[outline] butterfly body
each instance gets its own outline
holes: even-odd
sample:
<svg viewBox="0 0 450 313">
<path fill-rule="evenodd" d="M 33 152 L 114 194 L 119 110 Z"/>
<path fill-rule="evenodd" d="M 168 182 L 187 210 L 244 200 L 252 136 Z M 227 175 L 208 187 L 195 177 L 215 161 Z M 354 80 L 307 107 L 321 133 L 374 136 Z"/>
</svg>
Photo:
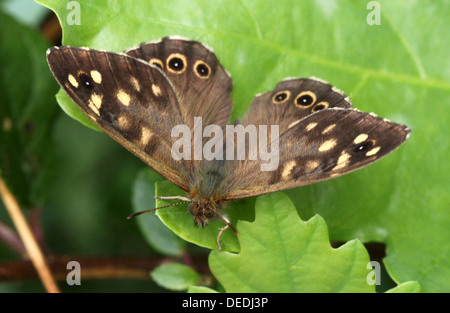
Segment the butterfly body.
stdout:
<svg viewBox="0 0 450 313">
<path fill-rule="evenodd" d="M 194 171 L 191 175 L 192 179 L 192 183 L 189 188 L 188 197 L 191 201 L 189 207 L 189 211 L 194 217 L 194 221 L 197 226 L 205 227 L 210 219 L 216 218 L 222 214 L 220 213 L 225 201 L 227 193 L 223 185 L 226 174 L 224 167 L 224 162 L 218 162 L 204 161 L 198 172 Z"/>
<path fill-rule="evenodd" d="M 162 175 L 185 191 L 190 204 L 189 209 L 197 226 L 206 226 L 209 219 L 219 217 L 226 220 L 221 212 L 226 201 L 249 197 L 310 184 L 340 176 L 373 163 L 396 149 L 408 138 L 410 131 L 407 127 L 354 109 L 345 94 L 320 79 L 289 78 L 280 82 L 273 91 L 257 95 L 251 104 L 249 112 L 237 126 L 245 130 L 243 147 L 245 158 L 228 157 L 229 147 L 224 141 L 237 137 L 236 133 L 227 134 L 227 125 L 232 107 L 231 95 L 232 83 L 229 75 L 209 48 L 196 41 L 166 37 L 159 41 L 148 43 L 121 53 L 115 53 L 84 48 L 54 47 L 47 52 L 48 63 L 57 81 L 78 107 L 109 135 Z M 206 159 L 194 151 L 182 155 L 187 147 L 208 146 L 214 136 L 198 137 L 197 133 L 203 134 L 210 125 L 215 125 L 215 149 L 223 147 L 223 151 L 215 154 L 220 157 Z M 250 143 L 252 126 L 276 126 L 278 132 L 270 133 L 254 147 Z M 276 154 L 278 162 L 276 168 L 266 171 L 262 169 L 265 162 L 261 147 Z M 183 124 L 190 135 L 183 148 L 173 152 L 180 134 L 173 131 Z M 202 127 L 197 126 L 195 120 L 201 117 Z M 250 154 L 257 157 L 250 160 Z"/>
</svg>

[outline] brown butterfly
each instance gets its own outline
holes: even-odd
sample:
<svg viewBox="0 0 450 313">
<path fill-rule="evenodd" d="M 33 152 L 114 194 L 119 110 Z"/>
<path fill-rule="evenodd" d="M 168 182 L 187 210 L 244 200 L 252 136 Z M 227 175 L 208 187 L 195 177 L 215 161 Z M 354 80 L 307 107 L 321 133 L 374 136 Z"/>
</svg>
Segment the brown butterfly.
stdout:
<svg viewBox="0 0 450 313">
<path fill-rule="evenodd" d="M 179 38 L 167 37 L 158 41 L 143 44 L 137 48 L 117 53 L 65 46 L 50 48 L 46 54 L 51 71 L 62 88 L 86 115 L 109 135 L 166 178 L 187 192 L 187 197 L 165 197 L 190 202 L 189 209 L 197 226 L 206 226 L 209 219 L 218 217 L 225 221 L 226 226 L 219 234 L 218 241 L 223 230 L 229 227 L 234 229 L 221 211 L 226 201 L 255 196 L 314 183 L 343 175 L 372 163 L 398 148 L 409 136 L 410 130 L 405 126 L 354 109 L 345 94 L 323 81 L 315 78 L 304 79 L 292 78 L 281 81 L 273 91 L 258 95 L 254 98 L 247 115 L 242 122 L 233 124 L 247 130 L 249 126 L 276 125 L 278 130 L 277 136 L 268 135 L 266 144 L 259 142 L 256 147 L 251 147 L 248 140 L 244 142 L 244 158 L 238 159 L 234 154 L 228 154 L 230 147 L 237 148 L 236 133 L 228 133 L 227 125 L 232 107 L 231 93 L 232 85 L 231 78 L 211 50 L 199 42 Z M 226 134 L 222 137 L 214 137 L 215 153 L 224 157 L 215 159 L 195 158 L 195 152 L 190 151 L 181 158 L 174 157 L 174 145 L 179 139 L 172 132 L 179 125 L 185 125 L 190 131 L 188 142 L 193 146 L 207 143 L 210 138 L 195 136 L 196 129 L 201 132 L 209 125 L 215 125 Z M 260 148 L 277 152 L 278 166 L 272 170 L 261 170 L 264 163 Z M 230 146 L 224 142 L 232 137 L 234 144 Z M 203 120 L 200 129 L 196 122 L 199 117 Z M 223 147 L 222 151 L 217 152 L 217 147 Z"/>
</svg>

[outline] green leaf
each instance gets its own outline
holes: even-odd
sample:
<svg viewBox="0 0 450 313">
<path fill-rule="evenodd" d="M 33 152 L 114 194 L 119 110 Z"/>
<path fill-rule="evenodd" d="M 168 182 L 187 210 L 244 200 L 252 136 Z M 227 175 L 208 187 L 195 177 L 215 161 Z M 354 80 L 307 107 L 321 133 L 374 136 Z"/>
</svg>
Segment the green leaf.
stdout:
<svg viewBox="0 0 450 313">
<path fill-rule="evenodd" d="M 215 251 L 211 252 L 209 259 L 211 271 L 223 286 L 227 292 L 374 292 L 374 287 L 367 284 L 368 271 L 366 267 L 370 260 L 364 247 L 359 241 L 355 240 L 349 242 L 337 249 L 333 249 L 330 245 L 326 225 L 322 218 L 317 215 L 305 223 L 299 218 L 294 206 L 287 196 L 282 193 L 277 193 L 259 197 L 256 203 L 255 222 L 238 222 L 237 228 L 240 233 L 239 238 L 241 249 L 239 254 Z"/>
<path fill-rule="evenodd" d="M 182 253 L 186 246 L 185 241 L 182 240 L 166 227 L 161 222 L 154 212 L 150 212 L 137 217 L 135 217 L 142 232 L 148 243 L 156 250 L 163 254 L 175 256 L 181 256 Z M 161 175 L 150 169 L 146 168 L 146 169 L 141 170 L 137 176 L 133 186 L 133 193 L 132 200 L 134 213 L 158 207 L 154 198 L 155 194 L 155 183 L 164 179 Z"/>
<path fill-rule="evenodd" d="M 201 276 L 195 271 L 190 267 L 182 264 L 174 263 L 170 263 L 159 266 L 151 272 L 151 276 L 156 283 L 161 286 L 167 289 L 179 291 L 188 289 L 189 286 L 199 284 L 201 280 Z"/>
<path fill-rule="evenodd" d="M 420 293 L 421 291 L 421 287 L 419 283 L 415 281 L 409 281 L 411 282 L 406 282 L 399 285 L 387 291 L 386 293 Z"/>
<path fill-rule="evenodd" d="M 218 249 L 217 239 L 220 229 L 226 225 L 222 220 L 211 220 L 207 227 L 203 228 L 195 226 L 193 218 L 189 212 L 187 204 L 180 204 L 180 205 L 163 208 L 156 211 L 156 215 L 160 218 L 162 222 L 176 234 L 185 240 L 210 249 Z M 253 217 L 253 208 L 254 199 L 244 199 L 229 204 L 224 212 L 230 220 L 232 225 L 235 225 L 239 217 L 240 220 L 251 220 Z M 239 251 L 239 243 L 235 233 L 230 229 L 223 232 L 220 241 L 222 248 L 227 251 Z M 183 191 L 168 181 L 163 181 L 156 184 L 156 194 L 159 196 L 167 196 L 186 195 Z M 158 207 L 177 202 L 177 200 L 160 200 L 158 199 L 156 203 Z"/>
<path fill-rule="evenodd" d="M 54 100 L 54 94 L 57 89 L 57 85 L 48 70 L 45 60 L 45 52 L 48 46 L 44 39 L 34 30 L 17 22 L 8 15 L 0 11 L 0 77 L 0 175 L 23 207 L 41 206 L 48 195 L 54 157 L 50 137 L 52 123 L 58 109 Z"/>
<path fill-rule="evenodd" d="M 255 94 L 273 89 L 278 82 L 288 76 L 316 76 L 328 81 L 351 96 L 355 107 L 408 125 L 412 130 L 411 138 L 396 152 L 374 165 L 341 178 L 287 192 L 305 220 L 318 213 L 327 221 L 332 240 L 346 241 L 357 237 L 364 242 L 374 241 L 386 243 L 387 248 L 386 267 L 395 282 L 418 281 L 425 292 L 449 290 L 450 265 L 447 261 L 450 257 L 447 240 L 450 236 L 450 215 L 448 209 L 450 180 L 448 175 L 450 151 L 447 135 L 449 130 L 447 102 L 450 97 L 450 79 L 448 51 L 450 37 L 446 36 L 450 6 L 448 1 L 431 2 L 423 0 L 409 2 L 400 0 L 380 1 L 381 25 L 368 25 L 366 19 L 371 10 L 367 8 L 367 1 L 344 1 L 232 0 L 226 2 L 193 0 L 188 2 L 179 0 L 165 1 L 125 2 L 102 0 L 94 1 L 79 1 L 81 10 L 81 25 L 68 25 L 66 2 L 55 0 L 40 0 L 56 12 L 63 26 L 64 44 L 118 51 L 168 35 L 178 35 L 199 40 L 212 47 L 223 65 L 232 74 L 234 108 L 232 120 L 242 117 Z M 77 120 L 88 120 L 67 97 L 58 100 L 61 106 L 71 107 Z M 208 246 L 212 247 L 217 234 L 210 234 Z M 245 214 L 251 210 L 245 204 L 239 212 Z M 229 239 L 224 238 L 226 246 L 230 247 Z M 190 219 L 184 209 L 187 224 Z M 242 217 L 234 216 L 234 221 Z"/>
</svg>

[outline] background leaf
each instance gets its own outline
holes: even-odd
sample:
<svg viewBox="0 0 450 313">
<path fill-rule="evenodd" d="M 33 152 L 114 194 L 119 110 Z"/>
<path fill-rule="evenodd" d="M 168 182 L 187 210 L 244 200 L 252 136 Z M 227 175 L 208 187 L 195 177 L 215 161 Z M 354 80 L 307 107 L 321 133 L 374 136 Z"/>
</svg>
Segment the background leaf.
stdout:
<svg viewBox="0 0 450 313">
<path fill-rule="evenodd" d="M 41 206 L 48 195 L 49 189 L 49 182 L 52 177 L 52 165 L 54 156 L 49 137 L 52 130 L 52 124 L 57 112 L 54 97 L 57 87 L 52 76 L 48 71 L 45 59 L 42 58 L 49 44 L 32 29 L 17 22 L 11 17 L 0 10 L 0 70 L 0 175 L 23 207 Z M 24 71 L 28 75 L 23 75 Z"/>
<path fill-rule="evenodd" d="M 162 224 L 160 220 L 155 214 L 155 212 L 151 212 L 135 218 L 148 243 L 159 252 L 168 255 L 177 256 L 181 256 L 186 244 L 169 229 Z M 138 212 L 158 207 L 154 198 L 155 194 L 155 183 L 165 179 L 156 172 L 148 168 L 145 168 L 139 172 L 134 183 L 133 190 L 133 208 L 134 212 Z"/>
<path fill-rule="evenodd" d="M 175 290 L 179 291 L 188 289 L 189 286 L 199 284 L 201 280 L 201 276 L 190 267 L 183 264 L 174 263 L 170 263 L 161 265 L 151 272 L 152 278 L 161 286 L 171 290 Z"/>
<path fill-rule="evenodd" d="M 95 2 L 81 1 L 81 26 L 67 26 L 65 3 L 54 0 L 42 0 L 58 14 L 64 30 L 64 44 L 118 51 L 168 35 L 180 35 L 202 41 L 213 48 L 224 67 L 232 74 L 234 86 L 233 97 L 235 106 L 232 118 L 242 117 L 255 93 L 269 91 L 282 79 L 288 76 L 315 76 L 329 81 L 351 96 L 356 107 L 407 125 L 412 129 L 411 138 L 397 151 L 384 160 L 367 168 L 338 179 L 287 192 L 303 218 L 307 219 L 317 213 L 324 217 L 329 226 L 331 239 L 345 241 L 358 237 L 364 242 L 373 241 L 382 242 L 387 245 L 386 265 L 391 276 L 398 283 L 416 279 L 425 291 L 449 291 L 450 268 L 448 262 L 450 251 L 447 240 L 450 236 L 448 206 L 450 202 L 448 173 L 449 144 L 447 137 L 449 128 L 447 107 L 450 91 L 450 77 L 448 51 L 450 39 L 447 35 L 450 2 L 404 1 L 379 1 L 381 9 L 381 25 L 368 26 L 366 19 L 369 12 L 366 1 L 250 1 L 231 0 L 226 2 L 206 1 L 153 1 L 137 3 L 101 0 Z M 59 104 L 74 107 L 67 98 L 59 100 Z M 86 118 L 80 113 L 74 113 L 79 121 Z"/>
</svg>

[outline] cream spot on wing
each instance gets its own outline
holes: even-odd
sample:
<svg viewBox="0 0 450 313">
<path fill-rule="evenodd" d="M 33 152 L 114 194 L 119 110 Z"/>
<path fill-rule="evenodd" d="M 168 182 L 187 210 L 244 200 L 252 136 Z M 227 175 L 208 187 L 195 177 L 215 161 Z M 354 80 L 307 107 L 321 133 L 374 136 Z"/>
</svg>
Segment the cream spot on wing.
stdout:
<svg viewBox="0 0 450 313">
<path fill-rule="evenodd" d="M 101 109 L 100 108 L 102 104 L 102 96 L 95 93 L 94 92 L 91 96 L 90 101 L 94 104 L 97 109 Z"/>
<path fill-rule="evenodd" d="M 312 123 L 311 123 L 306 126 L 306 130 L 309 131 L 316 127 L 318 125 L 316 124 L 318 123 L 314 122 Z"/>
<path fill-rule="evenodd" d="M 102 76 L 100 72 L 96 70 L 91 70 L 91 72 L 90 73 L 92 78 L 95 83 L 100 84 L 101 84 L 102 80 Z"/>
<path fill-rule="evenodd" d="M 282 174 L 282 178 L 284 179 L 288 178 L 291 173 L 292 169 L 295 167 L 296 163 L 297 162 L 293 160 L 288 162 L 284 166 Z"/>
<path fill-rule="evenodd" d="M 158 97 L 161 96 L 162 93 L 161 90 L 159 86 L 155 84 L 152 84 L 152 91 L 154 94 L 154 95 Z"/>
<path fill-rule="evenodd" d="M 369 137 L 368 134 L 363 134 L 365 133 L 358 135 L 354 140 L 354 144 L 358 144 L 364 142 Z"/>
<path fill-rule="evenodd" d="M 314 160 L 312 161 L 307 161 L 306 164 L 306 170 L 307 172 L 311 172 L 319 166 L 319 162 Z"/>
<path fill-rule="evenodd" d="M 88 102 L 88 105 L 91 110 L 97 115 L 100 116 L 99 110 L 102 104 L 102 98 L 103 96 L 93 93 L 90 98 Z"/>
<path fill-rule="evenodd" d="M 350 159 L 351 155 L 345 152 L 342 152 L 340 156 L 337 161 L 337 165 L 333 168 L 333 170 L 337 170 L 345 167 L 349 165 L 350 161 Z"/>
<path fill-rule="evenodd" d="M 149 141 L 152 136 L 152 134 L 151 130 L 147 127 L 142 127 L 141 130 L 141 134 L 140 143 L 144 146 L 146 146 L 147 145 Z"/>
<path fill-rule="evenodd" d="M 322 133 L 324 135 L 328 133 L 335 128 L 336 124 L 332 124 L 330 125 L 323 130 Z"/>
<path fill-rule="evenodd" d="M 334 139 L 329 139 L 331 140 L 326 140 L 326 141 L 322 143 L 318 149 L 319 152 L 324 152 L 329 150 L 336 146 L 336 140 Z"/>
<path fill-rule="evenodd" d="M 93 103 L 90 99 L 88 103 L 89 108 L 97 115 L 100 116 L 99 110 L 98 109 Z"/>
<path fill-rule="evenodd" d="M 117 120 L 120 128 L 122 129 L 126 129 L 129 128 L 130 124 L 130 121 L 128 117 L 124 115 L 121 115 Z"/>
<path fill-rule="evenodd" d="M 134 89 L 138 92 L 140 92 L 140 85 L 138 81 L 135 77 L 131 77 L 131 82 L 133 86 Z"/>
<path fill-rule="evenodd" d="M 79 85 L 75 77 L 71 74 L 68 75 L 68 80 L 71 85 L 76 88 L 78 88 Z"/>
<path fill-rule="evenodd" d="M 301 120 L 300 119 L 296 121 L 295 121 L 288 125 L 288 129 L 292 128 L 293 127 L 298 124 Z"/>
<path fill-rule="evenodd" d="M 128 106 L 130 105 L 130 99 L 131 101 L 130 95 L 121 89 L 120 88 L 116 95 L 118 99 L 123 105 Z"/>
<path fill-rule="evenodd" d="M 371 156 L 377 154 L 381 148 L 379 145 L 378 147 L 376 147 L 372 149 L 366 153 L 366 156 Z"/>
</svg>

